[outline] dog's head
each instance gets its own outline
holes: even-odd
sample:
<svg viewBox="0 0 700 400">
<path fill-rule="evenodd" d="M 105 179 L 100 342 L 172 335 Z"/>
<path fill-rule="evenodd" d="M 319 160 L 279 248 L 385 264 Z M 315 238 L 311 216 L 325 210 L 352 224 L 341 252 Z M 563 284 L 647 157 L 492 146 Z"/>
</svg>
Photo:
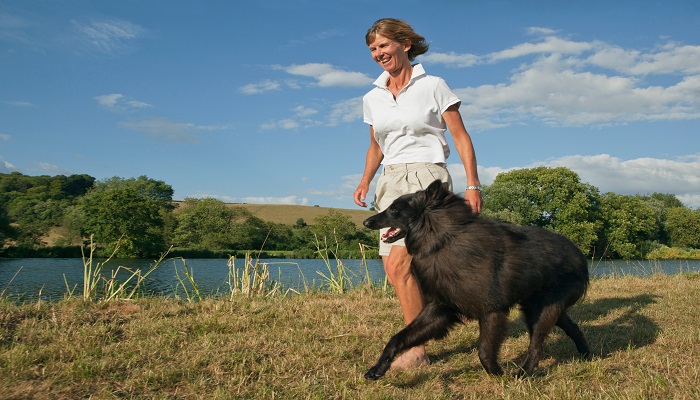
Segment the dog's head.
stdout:
<svg viewBox="0 0 700 400">
<path fill-rule="evenodd" d="M 435 207 L 443 203 L 447 196 L 454 196 L 446 184 L 437 179 L 425 189 L 411 194 L 404 195 L 398 198 L 385 210 L 365 220 L 363 223 L 365 227 L 376 230 L 384 228 L 390 228 L 382 237 L 381 240 L 387 243 L 392 243 L 406 237 L 412 228 L 430 208 Z"/>
</svg>

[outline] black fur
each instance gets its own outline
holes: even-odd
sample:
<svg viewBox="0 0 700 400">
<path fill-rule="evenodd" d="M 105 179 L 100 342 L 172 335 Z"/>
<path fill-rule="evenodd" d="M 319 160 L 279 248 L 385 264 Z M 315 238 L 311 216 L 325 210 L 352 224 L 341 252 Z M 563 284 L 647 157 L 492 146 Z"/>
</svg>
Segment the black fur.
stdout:
<svg viewBox="0 0 700 400">
<path fill-rule="evenodd" d="M 407 251 L 413 256 L 411 267 L 424 298 L 425 307 L 412 322 L 390 339 L 378 361 L 364 376 L 368 379 L 377 379 L 385 374 L 394 358 L 406 349 L 446 336 L 450 328 L 461 321 L 461 317 L 478 320 L 480 329 L 479 360 L 489 374 L 503 374 L 497 360 L 500 347 L 506 335 L 509 309 L 519 303 L 530 335 L 530 342 L 526 359 L 518 375 L 531 374 L 540 360 L 544 339 L 556 324 L 575 342 L 578 352 L 586 356 L 590 353 L 586 340 L 576 323 L 567 315 L 566 310 L 584 296 L 589 280 L 587 261 L 579 249 L 567 238 L 540 227 L 521 227 L 475 215 L 462 198 L 449 191 L 440 181 L 435 181 L 425 190 L 398 198 L 384 211 L 363 221 L 365 226 L 372 229 L 392 227 L 390 235 L 384 238 L 388 243 L 405 237 Z"/>
</svg>

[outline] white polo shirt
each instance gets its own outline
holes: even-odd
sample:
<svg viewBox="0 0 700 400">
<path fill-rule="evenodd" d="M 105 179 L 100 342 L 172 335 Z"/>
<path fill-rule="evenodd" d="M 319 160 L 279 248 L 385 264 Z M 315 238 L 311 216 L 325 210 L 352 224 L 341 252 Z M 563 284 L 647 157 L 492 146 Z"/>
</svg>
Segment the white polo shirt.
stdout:
<svg viewBox="0 0 700 400">
<path fill-rule="evenodd" d="M 387 85 L 389 75 L 386 71 L 373 83 L 377 86 L 363 97 L 364 122 L 373 126 L 375 138 L 384 155 L 382 163 L 386 165 L 418 162 L 445 163 L 450 153 L 445 135 L 446 127 L 442 115 L 449 106 L 460 103 L 460 99 L 454 94 L 442 78 L 428 75 L 420 63 L 413 66 L 412 76 L 408 84 L 400 91 L 395 100 Z"/>
</svg>

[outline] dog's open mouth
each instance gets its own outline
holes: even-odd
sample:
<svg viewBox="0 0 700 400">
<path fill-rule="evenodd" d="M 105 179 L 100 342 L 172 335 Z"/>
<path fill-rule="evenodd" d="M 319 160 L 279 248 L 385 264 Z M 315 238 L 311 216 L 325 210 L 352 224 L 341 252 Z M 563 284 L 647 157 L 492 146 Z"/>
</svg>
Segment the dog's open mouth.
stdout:
<svg viewBox="0 0 700 400">
<path fill-rule="evenodd" d="M 394 227 L 389 227 L 389 228 L 386 233 L 385 233 L 381 236 L 381 240 L 387 243 L 392 243 L 400 239 L 404 236 L 403 232 L 400 228 Z"/>
</svg>

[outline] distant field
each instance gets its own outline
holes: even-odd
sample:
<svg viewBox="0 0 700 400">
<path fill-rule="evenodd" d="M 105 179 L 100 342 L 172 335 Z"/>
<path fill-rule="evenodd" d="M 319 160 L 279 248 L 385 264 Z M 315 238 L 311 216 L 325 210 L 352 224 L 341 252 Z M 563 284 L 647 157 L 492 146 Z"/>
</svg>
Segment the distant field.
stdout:
<svg viewBox="0 0 700 400">
<path fill-rule="evenodd" d="M 307 224 L 312 225 L 316 216 L 328 214 L 331 209 L 343 214 L 349 215 L 351 219 L 358 227 L 362 227 L 362 221 L 375 213 L 362 209 L 343 209 L 324 207 L 289 205 L 249 204 L 226 204 L 231 207 L 240 207 L 244 208 L 260 219 L 268 222 L 279 223 L 287 225 L 294 225 L 299 218 L 302 218 Z M 53 227 L 46 236 L 41 239 L 49 246 L 57 245 L 57 240 L 66 238 L 67 232 L 64 227 Z M 179 206 L 183 202 L 174 202 Z"/>
<path fill-rule="evenodd" d="M 374 212 L 363 209 L 345 209 L 324 207 L 291 205 L 252 204 L 251 204 L 227 204 L 231 207 L 243 207 L 257 217 L 265 221 L 290 225 L 294 225 L 300 217 L 308 224 L 313 224 L 316 216 L 328 214 L 330 210 L 334 210 L 345 215 L 349 215 L 352 221 L 360 227 L 365 219 L 374 214 Z"/>
<path fill-rule="evenodd" d="M 350 209 L 337 209 L 326 207 L 305 206 L 291 205 L 272 205 L 250 204 L 231 204 L 231 206 L 243 207 L 249 211 L 254 215 L 266 221 L 291 225 L 295 224 L 300 217 L 308 224 L 313 224 L 315 217 L 328 214 L 330 210 L 334 210 L 340 213 L 350 216 L 353 222 L 361 227 L 364 220 L 375 213 L 374 212 L 361 209 L 354 210 Z"/>
</svg>

